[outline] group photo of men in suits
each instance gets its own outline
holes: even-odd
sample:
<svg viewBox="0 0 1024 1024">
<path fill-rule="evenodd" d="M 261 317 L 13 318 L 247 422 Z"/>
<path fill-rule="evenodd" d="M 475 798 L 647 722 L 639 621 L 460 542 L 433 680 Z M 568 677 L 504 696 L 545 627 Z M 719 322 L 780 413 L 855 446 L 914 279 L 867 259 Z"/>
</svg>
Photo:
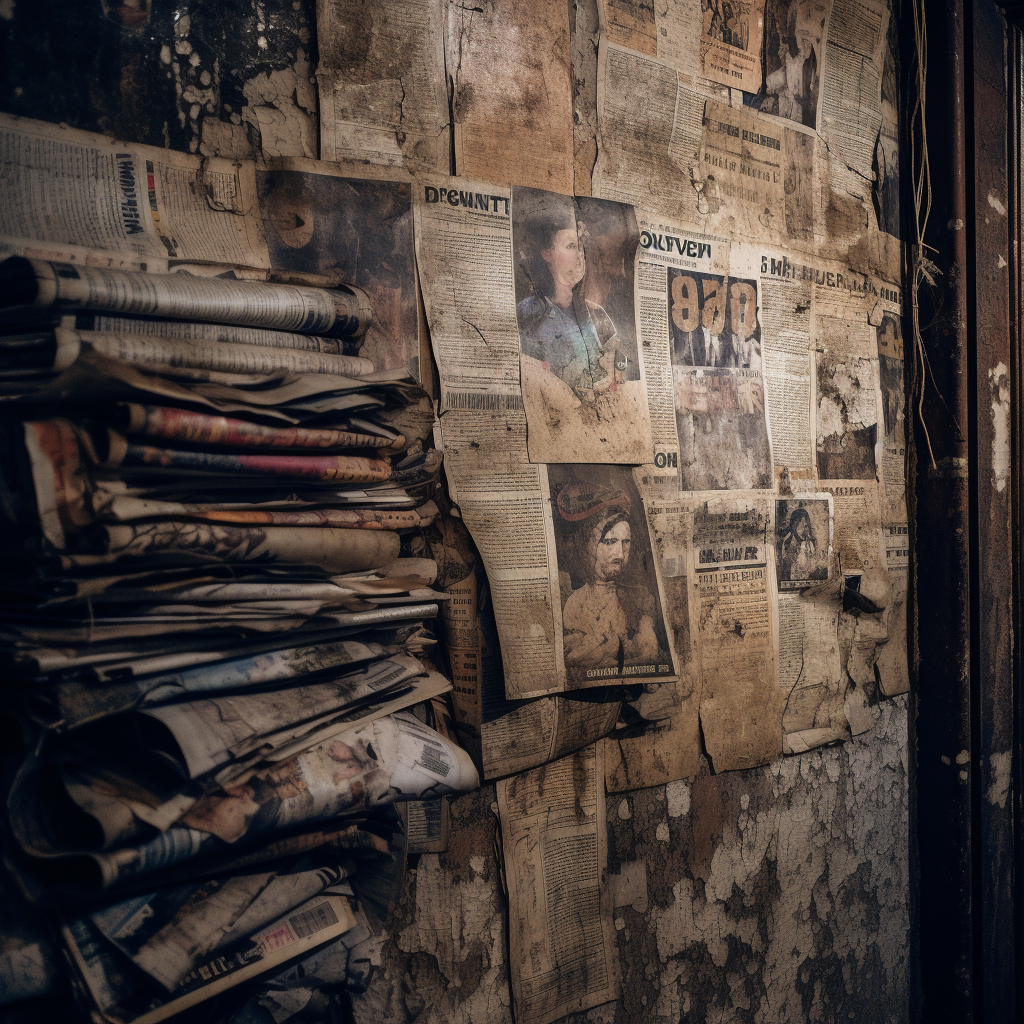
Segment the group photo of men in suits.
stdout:
<svg viewBox="0 0 1024 1024">
<path fill-rule="evenodd" d="M 669 317 L 673 364 L 683 366 L 761 369 L 760 327 L 757 315 L 756 288 L 753 282 L 733 280 L 671 268 L 669 272 Z"/>
</svg>

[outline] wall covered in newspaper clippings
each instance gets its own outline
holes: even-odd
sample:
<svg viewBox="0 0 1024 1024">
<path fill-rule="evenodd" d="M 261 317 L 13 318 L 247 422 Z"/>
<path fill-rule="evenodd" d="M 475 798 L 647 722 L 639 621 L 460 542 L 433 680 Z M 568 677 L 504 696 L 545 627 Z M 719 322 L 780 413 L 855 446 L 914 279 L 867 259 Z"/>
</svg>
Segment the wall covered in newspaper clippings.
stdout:
<svg viewBox="0 0 1024 1024">
<path fill-rule="evenodd" d="M 345 53 L 362 38 L 324 32 L 331 20 L 361 15 L 362 3 L 319 4 L 321 152 L 358 178 L 422 176 L 412 188 L 419 276 L 438 369 L 449 484 L 482 557 L 461 661 L 484 707 L 478 735 L 492 738 L 489 778 L 514 773 L 543 800 L 545 773 L 589 786 L 593 763 L 605 762 L 606 808 L 543 840 L 605 874 L 600 899 L 585 901 L 597 930 L 579 940 L 606 958 L 598 994 L 619 999 L 588 1010 L 589 1020 L 817 1019 L 824 1014 L 903 1021 L 907 1001 L 906 714 L 905 685 L 907 558 L 898 257 L 890 16 L 884 4 L 805 3 L 617 0 L 539 5 L 534 25 L 514 25 L 496 1 L 459 9 L 427 0 L 403 24 L 388 4 L 377 5 L 387 33 L 416 32 L 421 44 Z M 526 914 L 522 885 L 546 863 L 495 852 L 494 789 L 454 801 L 449 851 L 423 854 L 408 878 L 377 973 L 353 1003 L 357 1021 L 553 1020 L 574 1005 L 511 994 L 501 874 L 517 869 L 517 926 L 547 928 Z M 592 494 L 561 503 L 572 517 L 609 501 L 593 520 L 644 515 L 645 539 L 630 526 L 628 556 L 619 537 L 611 617 L 624 616 L 607 689 L 620 703 L 574 701 L 565 608 L 588 597 L 564 528 L 585 531 L 558 511 L 575 462 L 594 464 Z M 545 283 L 524 279 L 516 199 L 538 189 L 594 199 L 568 201 L 588 278 L 568 309 L 584 341 L 553 369 L 524 344 L 524 316 L 543 312 Z M 561 401 L 580 423 L 632 382 L 643 386 L 629 429 L 602 433 L 588 458 L 558 458 Z M 614 248 L 601 205 L 631 212 L 640 240 L 628 267 Z M 397 324 L 412 356 L 403 260 L 388 262 Z M 508 647 L 530 662 L 534 683 L 509 692 Z M 629 508 L 598 475 L 630 472 Z M 671 665 L 665 682 L 625 675 L 625 668 Z M 628 661 L 628 640 L 641 652 L 648 619 L 657 655 Z M 297 129 L 277 156 L 314 156 Z M 533 336 L 556 333 L 562 308 L 553 303 Z M 594 817 L 606 834 L 591 858 L 585 832 Z M 630 597 L 639 577 L 658 614 Z M 879 610 L 843 602 L 840 582 Z M 424 184 L 457 196 L 431 207 Z M 376 87 L 387 101 L 361 111 L 358 104 Z M 708 517 L 737 515 L 732 536 Z"/>
</svg>

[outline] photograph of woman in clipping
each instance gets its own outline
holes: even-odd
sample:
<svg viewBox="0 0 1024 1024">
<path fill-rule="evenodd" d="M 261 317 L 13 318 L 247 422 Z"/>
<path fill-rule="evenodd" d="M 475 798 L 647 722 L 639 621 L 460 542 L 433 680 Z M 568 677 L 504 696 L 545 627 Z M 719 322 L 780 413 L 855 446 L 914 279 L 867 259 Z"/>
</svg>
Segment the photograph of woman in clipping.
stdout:
<svg viewBox="0 0 1024 1024">
<path fill-rule="evenodd" d="M 609 201 L 573 198 L 529 188 L 515 188 L 512 207 L 516 310 L 521 356 L 521 377 L 528 424 L 528 448 L 532 460 L 547 462 L 645 462 L 651 459 L 650 427 L 638 359 L 633 292 L 634 262 L 639 236 L 632 207 Z"/>
<path fill-rule="evenodd" d="M 827 498 L 806 499 L 776 499 L 776 562 L 777 580 L 780 591 L 805 588 L 816 581 L 828 579 L 830 549 L 829 536 L 830 504 Z"/>
<path fill-rule="evenodd" d="M 548 369 L 564 381 L 582 402 L 593 402 L 598 392 L 607 390 L 616 383 L 617 334 L 614 323 L 602 307 L 586 300 L 577 288 L 583 281 L 587 269 L 581 232 L 573 207 L 559 203 L 540 213 L 529 226 L 535 245 L 521 257 L 535 292 L 516 303 L 522 353 L 542 361 Z M 619 354 L 618 363 L 623 364 L 625 358 Z"/>
</svg>

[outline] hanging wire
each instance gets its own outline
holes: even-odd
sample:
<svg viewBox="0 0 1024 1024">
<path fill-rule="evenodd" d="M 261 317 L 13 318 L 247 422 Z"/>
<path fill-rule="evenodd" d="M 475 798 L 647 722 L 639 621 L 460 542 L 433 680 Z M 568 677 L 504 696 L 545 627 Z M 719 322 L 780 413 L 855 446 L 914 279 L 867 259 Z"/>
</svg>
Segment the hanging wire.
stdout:
<svg viewBox="0 0 1024 1024">
<path fill-rule="evenodd" d="M 939 270 L 933 262 L 925 257 L 924 250 L 931 248 L 924 243 L 933 197 L 930 174 L 926 113 L 927 39 L 925 0 L 913 0 L 914 29 L 917 77 L 917 88 L 910 120 L 912 136 L 911 155 L 911 175 L 914 187 L 915 238 L 911 287 L 914 364 L 914 386 L 917 392 L 917 416 L 923 431 L 933 469 L 937 466 L 928 428 L 923 415 L 923 406 L 928 376 L 935 383 L 934 377 L 921 334 L 918 297 L 921 283 L 925 282 L 934 287 Z M 920 160 L 916 142 L 919 135 Z M 916 134 L 915 124 L 919 126 Z"/>
</svg>

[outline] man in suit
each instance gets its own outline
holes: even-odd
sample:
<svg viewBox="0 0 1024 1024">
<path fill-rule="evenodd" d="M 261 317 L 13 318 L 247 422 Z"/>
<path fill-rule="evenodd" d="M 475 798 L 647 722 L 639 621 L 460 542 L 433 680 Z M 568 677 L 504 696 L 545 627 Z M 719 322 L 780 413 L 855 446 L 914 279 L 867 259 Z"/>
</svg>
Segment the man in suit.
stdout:
<svg viewBox="0 0 1024 1024">
<path fill-rule="evenodd" d="M 700 325 L 691 331 L 674 330 L 674 361 L 676 365 L 711 367 L 738 366 L 736 348 L 731 332 L 725 328 L 720 307 L 711 301 L 705 301 L 700 314 Z"/>
</svg>

